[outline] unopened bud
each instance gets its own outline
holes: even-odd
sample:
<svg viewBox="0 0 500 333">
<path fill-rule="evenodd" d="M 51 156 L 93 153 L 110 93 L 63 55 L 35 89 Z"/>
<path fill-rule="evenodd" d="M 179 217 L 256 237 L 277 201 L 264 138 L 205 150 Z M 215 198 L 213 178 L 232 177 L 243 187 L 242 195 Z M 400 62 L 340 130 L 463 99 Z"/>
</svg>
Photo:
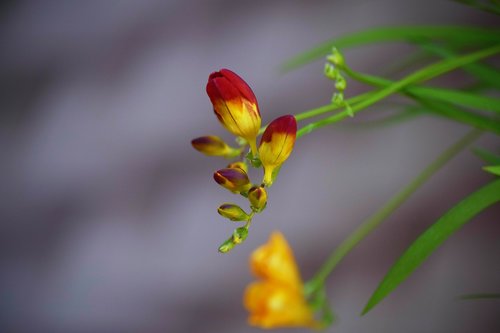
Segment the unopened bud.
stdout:
<svg viewBox="0 0 500 333">
<path fill-rule="evenodd" d="M 259 149 L 259 154 L 261 162 L 264 168 L 264 175 L 263 182 L 267 187 L 271 186 L 274 180 L 273 173 L 276 175 L 275 171 L 284 163 L 291 153 L 296 139 L 297 125 L 295 117 L 291 115 L 285 115 L 274 120 L 268 125 L 261 138 Z"/>
<path fill-rule="evenodd" d="M 347 83 L 346 82 L 345 78 L 340 75 L 339 75 L 335 83 L 335 88 L 340 92 L 344 91 L 346 88 Z"/>
<path fill-rule="evenodd" d="M 248 168 L 246 163 L 245 162 L 239 161 L 240 162 L 235 162 L 228 164 L 226 168 L 238 168 L 244 171 L 244 172 L 248 172 Z"/>
<path fill-rule="evenodd" d="M 248 234 L 248 229 L 245 227 L 242 227 L 235 229 L 232 236 L 232 240 L 234 244 L 240 244 L 247 238 Z"/>
<path fill-rule="evenodd" d="M 218 251 L 221 253 L 226 253 L 230 251 L 236 245 L 233 241 L 232 237 L 231 237 L 219 246 Z"/>
<path fill-rule="evenodd" d="M 344 96 L 343 92 L 336 92 L 338 93 L 334 93 L 332 97 L 332 102 L 334 105 L 341 106 L 344 104 Z"/>
<path fill-rule="evenodd" d="M 341 68 L 345 66 L 345 61 L 343 56 L 337 48 L 333 47 L 332 50 L 331 54 L 327 56 L 327 60 L 336 66 L 340 67 Z"/>
<path fill-rule="evenodd" d="M 267 203 L 267 193 L 264 187 L 260 186 L 254 186 L 249 190 L 248 194 L 248 198 L 251 206 L 254 211 L 259 212 L 263 210 L 266 207 Z"/>
<path fill-rule="evenodd" d="M 248 221 L 249 217 L 249 215 L 245 212 L 238 206 L 234 204 L 230 203 L 226 203 L 221 205 L 218 209 L 218 213 L 222 216 L 231 220 L 232 221 Z"/>
<path fill-rule="evenodd" d="M 328 62 L 325 64 L 324 71 L 324 75 L 328 78 L 332 80 L 336 80 L 339 74 L 338 68 L 337 70 L 335 67 L 335 66 Z"/>
<path fill-rule="evenodd" d="M 229 190 L 235 193 L 241 193 L 247 192 L 251 185 L 249 178 L 245 171 L 239 168 L 225 168 L 218 171 L 214 173 L 214 180 L 219 184 Z"/>
<path fill-rule="evenodd" d="M 204 136 L 192 140 L 191 143 L 194 148 L 200 152 L 206 155 L 211 156 L 221 156 L 229 158 L 237 156 L 240 152 L 240 150 L 233 148 L 228 145 L 220 138 L 216 136 Z"/>
</svg>

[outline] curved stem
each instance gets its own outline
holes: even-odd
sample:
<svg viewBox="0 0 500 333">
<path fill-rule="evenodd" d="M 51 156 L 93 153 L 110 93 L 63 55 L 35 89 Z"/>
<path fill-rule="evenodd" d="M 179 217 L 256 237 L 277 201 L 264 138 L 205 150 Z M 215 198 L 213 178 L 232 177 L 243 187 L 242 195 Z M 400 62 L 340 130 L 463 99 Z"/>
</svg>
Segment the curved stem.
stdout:
<svg viewBox="0 0 500 333">
<path fill-rule="evenodd" d="M 326 279 L 332 271 L 345 256 L 362 240 L 374 230 L 389 216 L 399 207 L 421 186 L 433 175 L 438 171 L 449 161 L 480 136 L 483 131 L 473 129 L 458 141 L 448 148 L 435 160 L 429 165 L 415 178 L 406 186 L 390 199 L 385 205 L 366 220 L 356 229 L 337 247 L 317 273 L 308 283 L 309 290 L 316 291 L 323 286 Z"/>
</svg>

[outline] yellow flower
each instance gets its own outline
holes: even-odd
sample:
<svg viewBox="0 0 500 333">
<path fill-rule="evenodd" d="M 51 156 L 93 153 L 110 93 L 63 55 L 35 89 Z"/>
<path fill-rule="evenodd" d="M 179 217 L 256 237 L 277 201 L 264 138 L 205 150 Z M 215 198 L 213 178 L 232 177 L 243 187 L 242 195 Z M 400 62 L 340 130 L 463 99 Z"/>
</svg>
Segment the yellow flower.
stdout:
<svg viewBox="0 0 500 333">
<path fill-rule="evenodd" d="M 258 326 L 262 328 L 293 327 L 303 327 L 316 328 L 320 325 L 314 318 L 314 314 L 304 296 L 303 285 L 292 251 L 283 235 L 278 232 L 273 232 L 270 237 L 268 243 L 255 250 L 250 257 L 250 266 L 252 271 L 260 280 L 249 285 L 245 291 L 244 300 L 244 305 L 250 313 L 248 320 L 250 325 Z"/>
</svg>

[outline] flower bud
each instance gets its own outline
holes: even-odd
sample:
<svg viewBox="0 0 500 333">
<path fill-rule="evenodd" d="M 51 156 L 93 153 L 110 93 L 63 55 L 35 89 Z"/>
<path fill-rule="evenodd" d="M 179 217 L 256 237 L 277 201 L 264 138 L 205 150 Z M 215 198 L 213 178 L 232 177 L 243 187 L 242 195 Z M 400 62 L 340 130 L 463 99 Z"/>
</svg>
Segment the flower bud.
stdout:
<svg viewBox="0 0 500 333">
<path fill-rule="evenodd" d="M 263 166 L 264 166 L 264 174 L 263 183 L 267 186 L 271 186 L 273 182 L 273 173 L 284 163 L 291 153 L 296 139 L 297 125 L 295 117 L 291 115 L 286 115 L 273 120 L 267 127 L 262 136 L 259 148 L 259 156 Z"/>
<path fill-rule="evenodd" d="M 248 172 L 248 168 L 246 163 L 241 161 L 239 162 L 235 162 L 228 164 L 226 168 L 238 168 L 244 171 L 244 172 Z"/>
<path fill-rule="evenodd" d="M 232 148 L 226 144 L 223 140 L 216 136 L 204 136 L 192 140 L 191 143 L 194 148 L 200 152 L 206 155 L 211 156 L 221 156 L 229 158 L 237 156 L 240 152 L 240 150 Z"/>
<path fill-rule="evenodd" d="M 221 69 L 220 71 L 210 74 L 206 88 L 207 93 L 213 105 L 215 114 L 220 122 L 227 130 L 233 134 L 244 138 L 249 144 L 255 155 L 257 151 L 256 146 L 256 138 L 260 129 L 261 123 L 261 119 L 257 101 L 253 91 L 243 79 L 233 72 L 227 69 Z"/>
<path fill-rule="evenodd" d="M 240 244 L 247 238 L 248 234 L 248 229 L 245 227 L 240 227 L 236 229 L 235 229 L 233 233 L 232 238 L 233 243 L 238 244 Z"/>
<path fill-rule="evenodd" d="M 337 48 L 333 47 L 332 50 L 331 54 L 327 56 L 327 60 L 336 66 L 340 67 L 341 68 L 345 66 L 345 62 L 344 57 Z"/>
<path fill-rule="evenodd" d="M 228 203 L 223 203 L 218 209 L 218 213 L 222 216 L 231 220 L 232 221 L 248 221 L 249 217 L 249 215 L 238 206 L 234 204 Z"/>
<path fill-rule="evenodd" d="M 247 192 L 251 185 L 250 181 L 246 172 L 239 168 L 227 168 L 216 171 L 214 174 L 214 179 L 218 184 L 235 193 Z"/>
<path fill-rule="evenodd" d="M 264 187 L 260 186 L 254 186 L 249 190 L 248 194 L 248 198 L 250 202 L 250 204 L 253 210 L 259 212 L 263 210 L 266 207 L 267 203 L 267 193 Z"/>
<path fill-rule="evenodd" d="M 226 253 L 230 251 L 236 245 L 233 241 L 232 237 L 231 237 L 222 244 L 220 246 L 218 250 L 221 253 Z"/>
</svg>

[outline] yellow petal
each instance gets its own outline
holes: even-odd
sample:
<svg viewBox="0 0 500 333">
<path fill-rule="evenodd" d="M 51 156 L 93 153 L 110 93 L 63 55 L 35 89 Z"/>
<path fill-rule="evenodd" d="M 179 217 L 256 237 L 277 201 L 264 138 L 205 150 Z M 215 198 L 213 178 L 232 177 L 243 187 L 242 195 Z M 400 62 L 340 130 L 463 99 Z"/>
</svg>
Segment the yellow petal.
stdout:
<svg viewBox="0 0 500 333">
<path fill-rule="evenodd" d="M 266 280 L 278 282 L 284 284 L 293 289 L 298 290 L 302 290 L 302 283 L 292 250 L 283 235 L 279 232 L 273 232 L 270 237 L 268 242 L 255 250 L 250 257 L 250 266 L 253 273 L 258 277 Z"/>
<path fill-rule="evenodd" d="M 250 284 L 245 291 L 244 300 L 244 305 L 249 312 L 248 321 L 250 325 L 258 326 L 264 328 L 291 327 L 317 327 L 317 323 L 314 319 L 314 315 L 301 292 L 275 282 L 264 281 Z"/>
</svg>

